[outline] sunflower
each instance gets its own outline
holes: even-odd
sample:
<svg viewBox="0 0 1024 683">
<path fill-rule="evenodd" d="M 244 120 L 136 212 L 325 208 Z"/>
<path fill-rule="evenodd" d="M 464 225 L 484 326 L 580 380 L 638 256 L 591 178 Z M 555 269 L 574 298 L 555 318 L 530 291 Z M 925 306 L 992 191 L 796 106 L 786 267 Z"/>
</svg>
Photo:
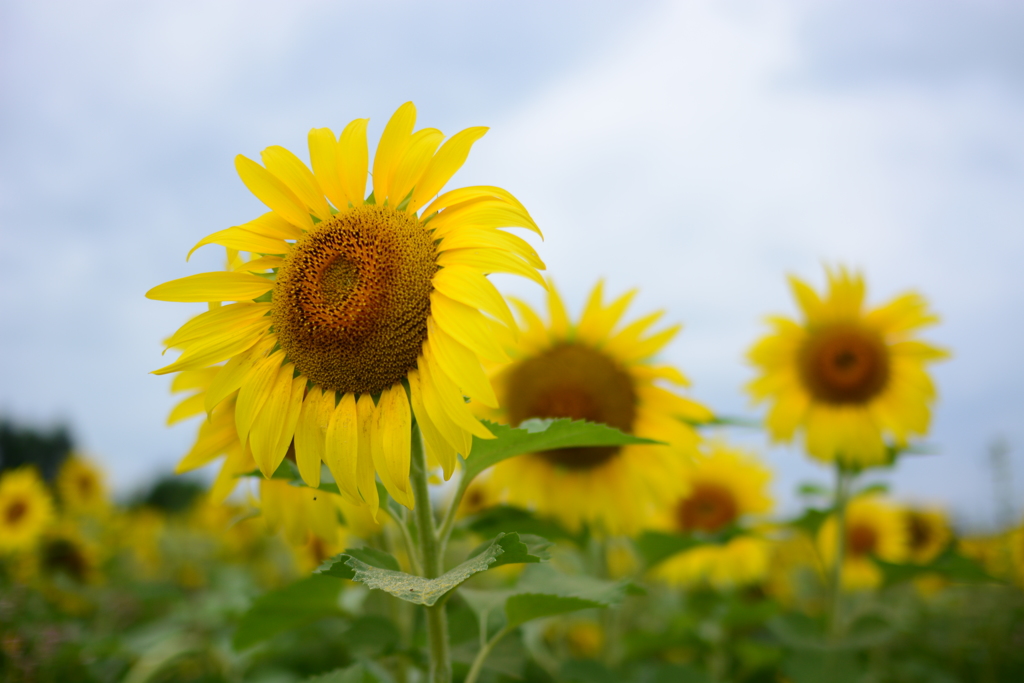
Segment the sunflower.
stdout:
<svg viewBox="0 0 1024 683">
<path fill-rule="evenodd" d="M 651 333 L 650 329 L 663 314 L 659 311 L 620 327 L 620 321 L 635 292 L 631 292 L 606 305 L 601 282 L 594 289 L 578 323 L 571 323 L 555 286 L 548 284 L 549 323 L 545 324 L 527 304 L 515 302 L 524 325 L 518 345 L 509 349 L 512 362 L 492 369 L 492 377 L 502 410 L 486 411 L 489 418 L 515 426 L 530 418 L 573 418 L 606 424 L 629 433 L 668 444 L 563 448 L 509 459 L 495 466 L 487 482 L 498 499 L 554 517 L 575 531 L 584 523 L 612 535 L 635 532 L 661 507 L 684 491 L 686 460 L 695 452 L 698 436 L 688 421 L 708 420 L 712 415 L 705 407 L 659 385 L 663 382 L 685 387 L 689 381 L 674 367 L 652 363 L 652 358 L 678 333 L 679 325 Z"/>
<path fill-rule="evenodd" d="M 753 456 L 722 443 L 712 443 L 707 452 L 694 459 L 687 471 L 688 491 L 672 505 L 668 527 L 680 533 L 716 533 L 736 524 L 746 516 L 768 513 L 773 505 L 767 489 L 772 473 Z"/>
<path fill-rule="evenodd" d="M 72 454 L 61 466 L 56 482 L 56 487 L 63 509 L 74 514 L 87 513 L 100 513 L 108 507 L 107 491 L 103 472 L 91 462 L 76 454 Z"/>
<path fill-rule="evenodd" d="M 852 590 L 877 588 L 881 583 L 883 577 L 874 559 L 890 562 L 904 562 L 908 555 L 907 530 L 902 512 L 896 507 L 874 496 L 861 496 L 850 501 L 846 508 L 844 556 L 841 572 L 841 582 L 844 588 Z M 833 515 L 823 523 L 818 534 L 819 551 L 826 566 L 831 567 L 835 564 L 837 544 L 836 540 L 837 526 L 836 519 Z"/>
<path fill-rule="evenodd" d="M 93 583 L 99 581 L 100 552 L 98 547 L 83 536 L 74 524 L 64 521 L 50 528 L 44 535 L 39 547 L 39 570 L 48 575 L 62 575 L 80 584 Z"/>
<path fill-rule="evenodd" d="M 918 564 L 929 564 L 944 550 L 950 541 L 952 536 L 945 513 L 938 510 L 905 509 L 904 513 L 909 561 Z"/>
<path fill-rule="evenodd" d="M 34 468 L 20 467 L 3 473 L 0 477 L 0 552 L 8 552 L 29 549 L 37 543 L 43 533 L 54 520 L 54 508 L 50 494 Z"/>
<path fill-rule="evenodd" d="M 696 457 L 686 473 L 689 489 L 670 506 L 658 525 L 665 529 L 686 534 L 694 533 L 711 534 L 722 532 L 739 524 L 750 517 L 771 511 L 772 502 L 767 489 L 772 473 L 754 457 L 723 443 L 713 443 L 706 454 Z M 670 584 L 689 586 L 706 582 L 719 589 L 755 583 L 765 578 L 768 570 L 769 548 L 767 541 L 751 535 L 740 535 L 721 545 L 709 544 L 679 553 L 658 566 L 655 574 Z"/>
<path fill-rule="evenodd" d="M 684 587 L 707 585 L 720 590 L 732 589 L 761 583 L 769 577 L 771 546 L 766 539 L 747 534 L 737 536 L 722 544 L 707 544 L 678 554 L 660 564 L 654 571 L 655 576 L 669 584 Z"/>
<path fill-rule="evenodd" d="M 309 486 L 319 485 L 320 462 L 326 462 L 346 499 L 377 507 L 376 473 L 394 499 L 411 508 L 414 502 L 409 477 L 411 426 L 414 415 L 429 451 L 450 477 L 458 454 L 469 456 L 473 437 L 494 438 L 473 415 L 463 397 L 497 405 L 480 360 L 505 361 L 501 340 L 513 335 L 514 322 L 502 297 L 485 276 L 490 273 L 516 273 L 545 285 L 537 270 L 545 267 L 532 247 L 519 237 L 498 228 L 521 227 L 541 233 L 523 205 L 504 189 L 480 186 L 451 190 L 431 200 L 465 161 L 472 145 L 487 129 L 470 127 L 446 140 L 440 130 L 414 130 L 416 107 L 406 102 L 386 124 L 372 164 L 373 192 L 365 196 L 369 160 L 365 118 L 351 122 L 337 138 L 328 128 L 309 131 L 311 170 L 289 150 L 275 146 L 262 151 L 263 166 L 240 155 L 235 166 L 244 184 L 272 210 L 250 222 L 209 235 L 196 245 L 218 244 L 253 255 L 233 270 L 193 275 L 154 287 L 146 296 L 159 300 L 210 303 L 210 310 L 185 323 L 167 343 L 184 350 L 177 360 L 155 373 L 203 369 L 224 361 L 203 401 L 208 413 L 231 396 L 236 396 L 235 423 L 239 441 L 269 478 L 293 445 L 301 475 Z"/>
<path fill-rule="evenodd" d="M 804 317 L 802 324 L 780 316 L 769 319 L 774 331 L 753 347 L 748 356 L 762 374 L 747 387 L 756 402 L 771 402 L 766 424 L 774 441 L 791 441 L 799 428 L 803 430 L 806 449 L 814 457 L 827 462 L 838 461 L 847 466 L 861 467 L 883 464 L 887 459 L 887 438 L 902 448 L 912 436 L 925 435 L 930 421 L 930 405 L 937 395 L 925 365 L 948 356 L 945 351 L 914 338 L 917 329 L 937 322 L 921 295 L 907 293 L 874 310 L 864 310 L 865 285 L 861 276 L 841 268 L 837 271 L 828 271 L 829 291 L 824 299 L 802 281 L 792 276 L 789 281 Z"/>
</svg>

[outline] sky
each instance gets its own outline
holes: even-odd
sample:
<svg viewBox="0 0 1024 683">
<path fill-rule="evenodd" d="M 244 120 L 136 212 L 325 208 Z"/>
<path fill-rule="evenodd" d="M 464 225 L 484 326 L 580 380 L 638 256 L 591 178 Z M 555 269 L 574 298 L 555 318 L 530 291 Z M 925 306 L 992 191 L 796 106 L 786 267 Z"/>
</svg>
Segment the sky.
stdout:
<svg viewBox="0 0 1024 683">
<path fill-rule="evenodd" d="M 372 142 L 398 104 L 415 101 L 421 125 L 452 133 L 477 124 L 491 127 L 451 185 L 488 184 L 509 188 L 529 209 L 547 238 L 536 244 L 553 278 L 576 311 L 599 277 L 610 294 L 638 288 L 633 316 L 661 308 L 685 329 L 663 356 L 693 379 L 691 395 L 725 415 L 759 417 L 742 390 L 755 373 L 743 357 L 765 330 L 765 315 L 796 313 L 785 279 L 791 273 L 822 286 L 825 265 L 847 265 L 864 272 L 875 305 L 910 289 L 924 294 L 943 321 L 924 336 L 954 353 L 933 372 L 941 394 L 927 443 L 934 453 L 904 459 L 895 471 L 878 474 L 901 500 L 947 505 L 966 528 L 990 526 L 997 515 L 988 449 L 996 438 L 1009 444 L 1014 511 L 1024 514 L 1024 268 L 1024 9 L 1019 3 L 976 0 L 797 2 L 311 2 L 56 2 L 13 0 L 0 4 L 0 357 L 0 414 L 36 426 L 67 422 L 80 446 L 105 466 L 117 492 L 129 492 L 172 466 L 191 444 L 195 422 L 166 428 L 169 378 L 147 374 L 163 364 L 160 341 L 200 308 L 146 300 L 143 292 L 166 280 L 221 267 L 222 252 L 207 246 L 185 263 L 186 251 L 205 234 L 251 219 L 265 210 L 234 175 L 233 157 L 280 144 L 304 156 L 307 130 L 369 117 Z M 761 451 L 777 472 L 774 493 L 785 511 L 796 506 L 792 491 L 800 481 L 828 481 L 831 474 L 790 447 L 771 447 L 755 432 L 732 431 L 727 435 Z M 501 277 L 501 288 L 538 304 L 543 299 L 536 285 Z"/>
</svg>

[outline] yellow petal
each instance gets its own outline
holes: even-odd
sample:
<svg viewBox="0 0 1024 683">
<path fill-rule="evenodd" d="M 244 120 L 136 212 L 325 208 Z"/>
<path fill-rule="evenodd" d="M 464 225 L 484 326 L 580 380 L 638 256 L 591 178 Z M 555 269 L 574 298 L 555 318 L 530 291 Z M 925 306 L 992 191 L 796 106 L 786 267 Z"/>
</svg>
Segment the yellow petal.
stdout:
<svg viewBox="0 0 1024 683">
<path fill-rule="evenodd" d="M 362 205 L 365 201 L 368 170 L 368 160 L 369 156 L 366 132 L 368 119 L 356 119 L 349 123 L 343 131 L 338 142 L 338 161 L 342 189 L 349 202 L 354 206 Z"/>
<path fill-rule="evenodd" d="M 547 285 L 536 269 L 518 257 L 512 254 L 491 249 L 454 249 L 441 252 L 438 256 L 437 263 L 443 267 L 450 265 L 460 265 L 475 269 L 484 274 L 497 273 L 507 273 L 523 276 L 536 282 L 546 289 Z"/>
<path fill-rule="evenodd" d="M 222 368 L 220 367 L 214 367 L 182 372 L 178 374 L 172 379 L 171 388 L 171 393 L 177 393 L 187 391 L 194 389 L 200 389 L 204 390 L 208 389 L 213 380 Z"/>
<path fill-rule="evenodd" d="M 200 392 L 189 397 L 178 403 L 171 411 L 167 419 L 166 425 L 170 426 L 178 422 L 203 412 L 204 397 L 204 393 Z"/>
<path fill-rule="evenodd" d="M 432 129 L 423 129 L 413 134 L 404 152 L 392 171 L 392 177 L 389 182 L 389 192 L 392 199 L 391 203 L 396 205 L 404 199 L 418 182 L 434 153 L 444 137 L 440 130 Z"/>
<path fill-rule="evenodd" d="M 288 453 L 293 444 L 295 433 L 308 383 L 308 379 L 301 374 L 292 380 L 291 395 L 288 402 L 288 406 L 283 429 L 279 434 L 275 452 Z"/>
<path fill-rule="evenodd" d="M 430 294 L 431 306 L 431 316 L 441 328 L 455 339 L 482 357 L 498 362 L 504 362 L 509 359 L 508 355 L 495 340 L 482 314 L 477 310 L 446 296 L 437 290 Z"/>
<path fill-rule="evenodd" d="M 410 388 L 410 397 L 415 419 L 421 431 L 428 458 L 441 466 L 444 472 L 445 481 L 449 479 L 454 471 L 457 460 L 456 450 L 446 441 L 431 419 L 424 405 L 420 380 L 419 372 L 415 370 L 407 375 Z"/>
<path fill-rule="evenodd" d="M 305 205 L 286 184 L 262 166 L 242 155 L 237 155 L 235 161 L 236 169 L 243 182 L 258 199 L 280 216 L 297 227 L 309 231 L 313 226 L 313 222 Z"/>
<path fill-rule="evenodd" d="M 372 172 L 373 180 L 374 196 L 378 204 L 383 204 L 389 196 L 389 182 L 393 172 L 393 168 L 408 144 L 415 124 L 416 110 L 412 102 L 408 102 L 399 107 L 386 125 L 376 150 Z M 395 198 L 394 204 L 402 198 Z"/>
<path fill-rule="evenodd" d="M 428 318 L 428 339 L 435 358 L 440 368 L 464 394 L 491 408 L 498 408 L 498 400 L 477 356 L 466 347 L 439 328 L 435 321 Z"/>
<path fill-rule="evenodd" d="M 358 456 L 356 478 L 359 492 L 362 500 L 370 506 L 372 515 L 375 522 L 379 504 L 379 495 L 377 491 L 373 457 L 373 450 L 381 447 L 372 443 L 378 435 L 373 427 L 374 417 L 376 407 L 371 396 L 365 393 L 360 395 L 356 405 L 359 429 Z"/>
<path fill-rule="evenodd" d="M 203 339 L 193 340 L 179 358 L 171 364 L 154 371 L 153 374 L 162 375 L 177 371 L 198 369 L 228 359 L 249 349 L 265 336 L 272 323 L 270 317 L 259 317 L 241 326 L 213 334 Z"/>
<path fill-rule="evenodd" d="M 289 222 L 276 213 L 272 211 L 263 214 L 259 217 L 237 227 L 268 237 L 272 237 L 284 240 L 295 240 L 303 236 L 303 230 Z"/>
<path fill-rule="evenodd" d="M 511 330 L 517 331 L 518 327 L 506 301 L 494 285 L 483 275 L 473 269 L 456 266 L 450 266 L 439 270 L 432 279 L 432 284 L 438 291 L 454 300 L 489 313 L 505 323 Z"/>
<path fill-rule="evenodd" d="M 379 473 L 387 472 L 387 477 L 381 477 L 393 499 L 412 509 L 414 505 L 414 498 L 409 479 L 409 473 L 411 454 L 411 412 L 403 384 L 396 384 L 382 393 L 380 404 L 375 415 L 381 439 L 381 449 L 380 454 L 382 461 L 378 462 L 375 452 L 375 466 Z"/>
<path fill-rule="evenodd" d="M 311 129 L 308 135 L 308 143 L 312 168 L 317 181 L 330 201 L 341 210 L 348 207 L 348 199 L 342 185 L 339 167 L 338 144 L 333 132 L 327 128 Z"/>
<path fill-rule="evenodd" d="M 336 406 L 325 404 L 329 411 L 329 421 L 325 436 L 326 442 L 324 458 L 340 491 L 345 499 L 356 504 L 362 504 L 362 499 L 359 492 L 358 467 L 360 440 L 361 436 L 356 400 L 353 394 L 347 393 L 342 395 Z M 333 401 L 335 392 L 330 392 L 327 396 Z"/>
<path fill-rule="evenodd" d="M 265 477 L 270 478 L 274 473 L 287 453 L 287 447 L 280 451 L 281 436 L 287 427 L 287 419 L 291 409 L 294 365 L 288 364 L 280 368 L 264 402 L 250 428 L 249 438 L 253 456 L 259 468 Z"/>
<path fill-rule="evenodd" d="M 542 270 L 546 268 L 544 263 L 531 245 L 517 235 L 490 228 L 460 227 L 446 232 L 438 246 L 438 251 L 446 251 L 452 249 L 496 249 L 510 252 L 522 258 L 533 267 Z"/>
<path fill-rule="evenodd" d="M 326 220 L 332 215 L 323 191 L 313 174 L 305 164 L 289 150 L 279 146 L 270 146 L 261 153 L 261 157 L 268 171 L 284 183 L 314 215 L 321 220 Z"/>
<path fill-rule="evenodd" d="M 254 420 L 266 401 L 279 373 L 284 357 L 283 351 L 277 351 L 255 365 L 242 382 L 236 404 L 235 415 L 236 426 L 240 442 L 244 445 L 248 439 L 249 432 Z"/>
<path fill-rule="evenodd" d="M 294 439 L 296 462 L 301 477 L 307 485 L 315 488 L 319 486 L 321 475 L 321 464 L 325 459 L 325 446 L 326 434 L 332 413 L 333 403 L 333 392 L 329 392 L 330 404 L 326 400 L 319 386 L 313 386 L 303 400 L 299 418 L 296 426 Z"/>
<path fill-rule="evenodd" d="M 523 222 L 523 226 L 542 236 L 541 231 L 523 205 L 509 192 L 501 188 L 489 186 L 473 186 L 449 191 L 436 199 L 424 212 L 424 216 L 429 216 L 442 211 L 435 219 L 441 218 L 450 211 L 449 218 L 454 219 L 460 216 L 465 216 L 465 212 L 475 212 L 484 208 L 503 208 L 514 217 L 514 222 L 502 227 L 511 227 Z M 495 216 L 483 216 L 478 219 L 489 225 L 493 223 Z"/>
<path fill-rule="evenodd" d="M 442 406 L 447 414 L 461 429 L 482 439 L 494 439 L 494 435 L 472 414 L 464 399 L 463 395 L 457 386 L 440 367 L 433 349 L 433 345 L 429 339 L 423 344 L 423 357 L 429 370 L 431 379 Z"/>
<path fill-rule="evenodd" d="M 243 261 L 232 267 L 233 272 L 263 273 L 269 270 L 277 269 L 283 266 L 284 262 L 284 258 L 277 256 L 264 256 L 247 261 Z"/>
<path fill-rule="evenodd" d="M 432 424 L 455 451 L 467 457 L 471 450 L 472 444 L 472 435 L 459 427 L 448 415 L 442 404 L 436 385 L 433 381 L 427 362 L 422 358 L 418 362 L 421 393 L 424 405 Z M 445 460 L 442 460 L 442 466 L 445 466 Z M 455 467 L 453 462 L 450 467 Z"/>
<path fill-rule="evenodd" d="M 153 288 L 146 293 L 146 298 L 163 301 L 186 302 L 239 301 L 251 300 L 261 296 L 272 289 L 275 284 L 272 280 L 247 273 L 218 271 L 214 272 L 196 274 L 164 283 Z"/>
<path fill-rule="evenodd" d="M 207 413 L 212 413 L 215 407 L 225 399 L 240 388 L 245 378 L 257 363 L 268 356 L 276 342 L 276 336 L 269 335 L 246 351 L 232 358 L 222 367 L 214 378 L 206 392 L 205 405 Z"/>
<path fill-rule="evenodd" d="M 218 307 L 193 317 L 175 332 L 165 343 L 168 348 L 187 346 L 191 342 L 221 333 L 233 331 L 246 326 L 253 321 L 263 317 L 269 312 L 271 307 L 270 303 L 241 302 Z"/>
<path fill-rule="evenodd" d="M 474 127 L 463 130 L 454 135 L 442 145 L 430 162 L 416 186 L 409 207 L 410 211 L 415 212 L 427 201 L 439 192 L 442 188 L 461 167 L 468 157 L 472 145 L 489 130 L 485 127 Z"/>
<path fill-rule="evenodd" d="M 196 441 L 190 450 L 178 464 L 175 469 L 176 474 L 193 470 L 203 466 L 226 451 L 230 445 L 237 442 L 237 433 L 233 423 L 229 418 L 203 422 L 199 427 Z"/>
<path fill-rule="evenodd" d="M 291 249 L 290 245 L 279 238 L 266 236 L 238 227 L 232 227 L 209 235 L 201 240 L 189 251 L 186 260 L 200 247 L 210 244 L 216 244 L 242 251 L 264 254 L 285 254 Z"/>
</svg>

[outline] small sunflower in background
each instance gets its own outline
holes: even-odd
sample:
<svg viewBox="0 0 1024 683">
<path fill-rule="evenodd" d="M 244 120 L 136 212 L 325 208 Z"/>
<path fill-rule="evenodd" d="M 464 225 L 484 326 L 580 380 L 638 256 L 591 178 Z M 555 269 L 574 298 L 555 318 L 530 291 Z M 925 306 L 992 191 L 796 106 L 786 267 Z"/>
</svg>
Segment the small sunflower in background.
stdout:
<svg viewBox="0 0 1024 683">
<path fill-rule="evenodd" d="M 899 508 L 875 496 L 860 496 L 850 501 L 845 510 L 845 537 L 843 563 L 841 570 L 841 583 L 844 589 L 851 590 L 874 589 L 881 585 L 883 576 L 874 559 L 897 563 L 905 561 L 908 557 L 907 528 L 903 513 Z M 835 564 L 837 545 L 837 520 L 833 515 L 823 523 L 818 533 L 818 547 L 825 565 L 832 568 Z"/>
<path fill-rule="evenodd" d="M 0 553 L 28 550 L 36 545 L 45 531 L 55 520 L 53 501 L 47 488 L 35 469 L 30 467 L 22 467 L 0 473 Z"/>
<path fill-rule="evenodd" d="M 515 426 L 530 418 L 569 418 L 606 424 L 633 435 L 665 442 L 666 446 L 650 445 L 572 447 L 519 456 L 495 465 L 487 481 L 497 499 L 558 519 L 570 529 L 577 530 L 584 524 L 609 535 L 629 534 L 640 529 L 656 511 L 685 490 L 685 462 L 696 452 L 698 436 L 689 421 L 706 421 L 712 416 L 707 408 L 661 385 L 688 386 L 688 381 L 675 367 L 653 363 L 653 358 L 678 333 L 680 326 L 651 331 L 663 312 L 652 313 L 625 325 L 622 320 L 635 291 L 606 304 L 600 282 L 594 289 L 577 324 L 570 321 L 562 300 L 552 284 L 548 289 L 549 320 L 546 324 L 534 310 L 522 302 L 515 302 L 524 326 L 517 345 L 509 349 L 512 361 L 491 371 L 501 410 L 487 411 L 487 417 Z"/>
<path fill-rule="evenodd" d="M 862 276 L 841 269 L 828 272 L 828 293 L 823 297 L 795 276 L 789 281 L 804 318 L 800 322 L 777 316 L 768 319 L 774 331 L 753 347 L 748 355 L 761 374 L 747 387 L 756 402 L 770 402 L 766 425 L 774 441 L 789 442 L 802 429 L 806 449 L 814 458 L 857 468 L 884 464 L 888 460 L 887 439 L 903 448 L 910 438 L 926 434 L 936 393 L 926 365 L 947 357 L 947 352 L 914 337 L 919 329 L 939 321 L 920 295 L 907 293 L 871 311 L 864 308 L 865 286 Z"/>
<path fill-rule="evenodd" d="M 942 511 L 935 509 L 914 509 L 908 508 L 903 511 L 907 537 L 908 561 L 917 564 L 929 564 L 939 556 L 946 548 L 953 537 L 946 516 Z"/>
<path fill-rule="evenodd" d="M 100 578 L 100 550 L 98 546 L 86 538 L 74 524 L 64 521 L 50 528 L 44 535 L 38 551 L 39 569 L 48 576 L 64 576 L 79 584 L 96 583 Z"/>
<path fill-rule="evenodd" d="M 61 466 L 56 479 L 56 488 L 62 508 L 67 512 L 73 514 L 100 514 L 109 507 L 109 502 L 104 474 L 95 464 L 76 453 L 72 453 Z"/>
<path fill-rule="evenodd" d="M 695 459 L 687 472 L 688 491 L 669 507 L 659 526 L 665 529 L 684 534 L 715 534 L 734 529 L 752 517 L 770 512 L 773 506 L 768 489 L 772 473 L 756 457 L 722 443 L 713 443 L 706 454 Z M 767 577 L 771 548 L 767 541 L 755 535 L 741 534 L 722 544 L 707 544 L 678 554 L 666 560 L 655 569 L 655 576 L 672 585 L 691 586 L 706 583 L 721 589 L 757 583 Z"/>
<path fill-rule="evenodd" d="M 411 425 L 414 414 L 429 453 L 450 477 L 459 453 L 469 457 L 473 437 L 494 438 L 473 415 L 463 396 L 495 407 L 496 399 L 482 368 L 481 359 L 500 362 L 508 359 L 500 341 L 513 334 L 514 321 L 487 273 L 513 273 L 544 283 L 537 271 L 545 266 L 528 242 L 499 228 L 520 227 L 541 233 L 525 208 L 507 190 L 486 186 L 466 187 L 436 196 L 462 164 L 486 128 L 469 128 L 447 139 L 436 128 L 414 131 L 416 109 L 406 102 L 386 124 L 372 163 L 373 192 L 365 195 L 370 164 L 365 119 L 354 120 L 337 136 L 327 128 L 309 131 L 311 169 L 290 151 L 274 146 L 262 151 L 263 166 L 241 155 L 235 161 L 241 180 L 271 211 L 247 223 L 212 234 L 195 245 L 217 244 L 253 255 L 230 271 L 196 274 L 155 287 L 146 294 L 156 300 L 209 303 L 210 310 L 190 320 L 168 340 L 168 346 L 184 349 L 179 358 L 156 374 L 205 369 L 224 361 L 205 395 L 203 407 L 209 412 L 234 395 L 237 439 L 269 478 L 293 446 L 303 480 L 313 488 L 319 484 L 321 461 L 327 464 L 349 502 L 379 506 L 375 473 L 396 501 L 412 508 L 413 496 L 409 481 Z"/>
</svg>

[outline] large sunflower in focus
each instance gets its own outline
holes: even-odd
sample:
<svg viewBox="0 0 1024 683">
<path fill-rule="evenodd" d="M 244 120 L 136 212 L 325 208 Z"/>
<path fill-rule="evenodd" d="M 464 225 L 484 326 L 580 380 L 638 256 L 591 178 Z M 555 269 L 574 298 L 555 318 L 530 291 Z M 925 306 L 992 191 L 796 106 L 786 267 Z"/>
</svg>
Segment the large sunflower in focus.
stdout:
<svg viewBox="0 0 1024 683">
<path fill-rule="evenodd" d="M 652 332 L 660 311 L 620 326 L 634 291 L 605 305 L 601 283 L 594 289 L 578 323 L 572 323 L 554 286 L 548 288 L 549 323 L 545 323 L 528 305 L 516 301 L 524 326 L 518 345 L 511 350 L 512 362 L 493 371 L 493 381 L 502 408 L 489 416 L 515 426 L 530 418 L 571 418 L 606 424 L 628 433 L 664 442 L 665 446 L 643 445 L 564 448 L 516 457 L 496 465 L 487 482 L 499 499 L 555 517 L 574 530 L 584 523 L 609 534 L 630 533 L 639 529 L 655 512 L 685 490 L 686 463 L 697 447 L 698 436 L 688 422 L 710 419 L 710 410 L 659 385 L 687 386 L 687 379 L 674 367 L 652 363 L 652 358 L 678 333 L 679 325 Z"/>
<path fill-rule="evenodd" d="M 367 172 L 371 171 L 364 119 L 353 121 L 337 136 L 327 128 L 309 131 L 311 170 L 291 152 L 276 146 L 262 151 L 263 166 L 241 155 L 235 161 L 241 180 L 271 211 L 250 222 L 212 234 L 195 245 L 218 244 L 253 255 L 230 271 L 198 274 L 156 286 L 146 296 L 162 301 L 209 302 L 211 309 L 187 322 L 167 343 L 184 351 L 158 374 L 201 369 L 223 362 L 205 395 L 203 408 L 212 413 L 223 401 L 235 398 L 234 424 L 241 447 L 248 448 L 263 474 L 270 477 L 292 446 L 305 482 L 318 486 L 321 461 L 327 464 L 347 500 L 377 506 L 376 473 L 394 498 L 410 508 L 414 501 L 408 477 L 412 418 L 415 414 L 429 452 L 451 476 L 458 453 L 469 456 L 473 437 L 493 438 L 471 413 L 464 396 L 488 405 L 497 405 L 480 360 L 505 361 L 501 342 L 514 323 L 501 296 L 485 275 L 500 272 L 523 275 L 544 284 L 537 271 L 545 266 L 527 242 L 498 228 L 521 227 L 540 233 L 526 209 L 504 189 L 482 186 L 453 190 L 432 199 L 464 162 L 472 145 L 487 129 L 469 128 L 446 140 L 438 129 L 414 130 L 416 107 L 406 102 L 386 124 L 372 163 L 373 192 L 366 196 Z"/>
<path fill-rule="evenodd" d="M 864 309 L 865 284 L 861 276 L 841 269 L 828 273 L 829 289 L 823 298 L 804 282 L 792 276 L 789 281 L 804 317 L 800 323 L 779 316 L 769 319 L 774 331 L 754 346 L 748 355 L 762 374 L 748 386 L 755 401 L 771 403 L 766 424 L 774 440 L 791 441 L 799 428 L 803 430 L 807 451 L 817 459 L 858 467 L 883 464 L 887 457 L 887 438 L 904 447 L 911 437 L 924 435 L 929 427 L 930 405 L 937 395 L 925 365 L 948 356 L 945 351 L 914 338 L 915 331 L 938 321 L 919 294 L 905 294 L 874 310 Z"/>
</svg>

